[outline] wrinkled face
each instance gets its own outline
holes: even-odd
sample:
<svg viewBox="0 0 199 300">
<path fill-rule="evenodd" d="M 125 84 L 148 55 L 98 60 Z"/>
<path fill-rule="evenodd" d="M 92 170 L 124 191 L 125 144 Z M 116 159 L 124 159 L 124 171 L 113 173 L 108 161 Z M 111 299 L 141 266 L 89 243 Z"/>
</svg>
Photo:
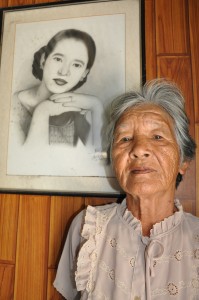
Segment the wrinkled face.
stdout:
<svg viewBox="0 0 199 300">
<path fill-rule="evenodd" d="M 157 106 L 150 104 L 145 104 L 135 108 L 131 109 L 124 113 L 118 121 L 116 125 L 112 150 L 112 154 L 113 164 L 117 178 L 121 186 L 127 194 L 138 196 L 141 195 L 154 195 L 171 191 L 174 192 L 176 179 L 178 172 L 184 175 L 186 168 L 184 164 L 180 165 L 180 159 L 179 148 L 176 141 L 172 120 L 168 114 L 162 109 Z"/>
<path fill-rule="evenodd" d="M 61 93 L 70 91 L 74 87 L 76 86 L 79 81 L 84 79 L 88 72 L 87 68 L 88 58 L 88 53 L 87 49 L 85 45 L 81 40 L 77 40 L 73 38 L 67 38 L 58 42 L 54 49 L 43 63 L 43 76 L 42 81 L 46 86 L 48 90 L 52 93 Z"/>
</svg>

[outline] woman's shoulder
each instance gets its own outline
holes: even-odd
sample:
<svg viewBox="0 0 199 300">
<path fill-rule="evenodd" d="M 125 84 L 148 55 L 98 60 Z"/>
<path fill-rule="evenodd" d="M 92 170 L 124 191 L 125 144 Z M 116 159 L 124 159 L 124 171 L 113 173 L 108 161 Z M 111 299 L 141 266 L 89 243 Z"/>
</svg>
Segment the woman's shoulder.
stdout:
<svg viewBox="0 0 199 300">
<path fill-rule="evenodd" d="M 88 224 L 90 228 L 92 223 L 95 226 L 97 219 L 100 219 L 103 223 L 103 220 L 107 219 L 107 218 L 111 213 L 115 211 L 115 210 L 119 204 L 115 203 L 112 203 L 108 204 L 96 206 L 93 206 L 89 205 L 84 209 L 77 214 L 74 218 L 70 226 L 71 230 L 76 230 L 81 231 L 81 230 L 85 224 Z"/>
<path fill-rule="evenodd" d="M 85 213 L 84 223 L 82 233 L 82 237 L 86 239 L 87 240 L 92 237 L 93 237 L 100 232 L 105 228 L 107 223 L 110 221 L 111 217 L 115 215 L 117 210 L 118 204 L 116 203 L 112 203 L 110 204 L 103 205 L 97 206 L 88 206 Z"/>
<path fill-rule="evenodd" d="M 16 99 L 17 98 L 22 104 L 25 100 L 25 98 L 26 100 L 29 95 L 30 97 L 30 90 L 32 89 L 27 89 L 25 90 L 16 91 L 13 95 Z"/>
<path fill-rule="evenodd" d="M 73 219 L 70 227 L 71 229 L 75 229 L 79 228 L 77 229 L 81 230 L 81 228 L 83 225 L 86 212 L 86 209 L 84 209 L 78 213 Z"/>
<path fill-rule="evenodd" d="M 35 92 L 37 88 L 38 87 L 34 87 L 24 90 L 22 90 L 18 92 L 18 99 L 23 107 L 27 109 L 30 113 L 32 113 L 35 107 L 38 103 L 38 102 L 35 96 Z"/>
<path fill-rule="evenodd" d="M 86 213 L 95 217 L 97 216 L 100 217 L 98 216 L 104 217 L 102 216 L 106 217 L 105 216 L 107 217 L 114 212 L 115 212 L 119 204 L 115 202 L 106 204 L 102 205 L 96 206 L 91 206 L 89 205 L 86 210 Z"/>
</svg>

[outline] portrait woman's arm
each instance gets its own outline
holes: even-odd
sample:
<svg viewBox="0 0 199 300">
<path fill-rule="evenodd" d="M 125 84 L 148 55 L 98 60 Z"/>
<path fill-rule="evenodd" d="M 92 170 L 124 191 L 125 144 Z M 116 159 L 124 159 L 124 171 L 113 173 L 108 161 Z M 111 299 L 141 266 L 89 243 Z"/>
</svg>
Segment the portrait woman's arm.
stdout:
<svg viewBox="0 0 199 300">
<path fill-rule="evenodd" d="M 37 146 L 41 147 L 42 146 L 48 146 L 49 144 L 49 120 L 50 116 L 56 116 L 61 114 L 65 112 L 76 111 L 80 111 L 80 109 L 71 107 L 65 107 L 60 103 L 56 103 L 50 100 L 45 100 L 38 104 L 34 111 L 31 122 L 29 131 L 27 137 L 25 141 L 24 146 L 28 147 Z"/>
<path fill-rule="evenodd" d="M 96 150 L 94 151 L 101 151 L 102 146 L 101 141 L 102 140 L 101 135 L 102 126 L 103 122 L 103 118 L 104 110 L 103 105 L 99 98 L 96 97 L 96 96 L 84 94 L 74 93 L 65 93 L 61 94 L 56 94 L 52 96 L 51 97 L 51 101 L 52 100 L 56 103 L 60 103 L 66 108 L 70 109 L 71 107 L 75 108 L 80 109 L 82 115 L 88 111 L 92 112 L 91 113 L 91 126 L 92 138 L 91 136 L 92 144 Z"/>
<path fill-rule="evenodd" d="M 60 115 L 65 112 L 79 112 L 82 114 L 86 113 L 86 111 L 91 111 L 92 143 L 98 152 L 101 148 L 101 132 L 103 113 L 103 107 L 101 101 L 97 97 L 89 95 L 73 93 L 65 93 L 63 94 L 57 94 L 52 96 L 50 100 L 46 100 L 42 102 L 35 108 L 32 119 L 28 135 L 24 145 L 27 146 L 34 146 L 36 145 L 45 146 L 49 145 L 49 120 L 50 116 L 56 116 Z"/>
<path fill-rule="evenodd" d="M 13 96 L 12 107 L 10 123 L 10 133 L 12 144 L 16 146 L 17 147 L 23 146 L 26 139 L 26 137 L 28 133 L 31 121 L 32 115 L 30 111 L 22 104 L 19 98 L 19 93 L 15 93 Z"/>
</svg>

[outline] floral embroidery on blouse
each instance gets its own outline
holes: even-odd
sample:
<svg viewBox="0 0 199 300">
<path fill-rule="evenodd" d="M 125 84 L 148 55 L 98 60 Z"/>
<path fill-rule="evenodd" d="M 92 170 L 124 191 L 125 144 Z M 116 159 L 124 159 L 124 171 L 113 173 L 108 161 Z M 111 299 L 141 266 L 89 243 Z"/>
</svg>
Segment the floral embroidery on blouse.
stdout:
<svg viewBox="0 0 199 300">
<path fill-rule="evenodd" d="M 186 300 L 195 300 L 199 299 L 199 223 L 195 217 L 184 213 L 180 204 L 177 200 L 176 205 L 179 209 L 174 215 L 155 225 L 151 231 L 151 235 L 149 238 L 141 236 L 141 223 L 126 209 L 125 200 L 121 205 L 113 204 L 95 208 L 89 206 L 87 209 L 82 235 L 86 240 L 80 250 L 77 265 L 76 280 L 77 290 L 82 292 L 83 299 L 130 300 L 134 299 L 147 300 L 165 300 L 169 299 Z M 85 299 L 84 291 L 88 292 Z M 191 224 L 195 224 L 194 231 Z M 185 230 L 189 230 L 188 231 L 184 237 Z"/>
</svg>

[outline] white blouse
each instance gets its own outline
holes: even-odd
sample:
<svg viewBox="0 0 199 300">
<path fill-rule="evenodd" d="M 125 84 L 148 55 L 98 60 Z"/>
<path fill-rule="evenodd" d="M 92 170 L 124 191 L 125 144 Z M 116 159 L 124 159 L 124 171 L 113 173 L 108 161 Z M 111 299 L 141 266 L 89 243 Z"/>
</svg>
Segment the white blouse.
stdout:
<svg viewBox="0 0 199 300">
<path fill-rule="evenodd" d="M 178 200 L 175 201 L 178 211 L 173 215 L 154 225 L 150 233 L 150 237 L 146 237 L 142 236 L 142 229 L 140 221 L 133 216 L 126 206 L 125 200 L 120 204 L 113 203 L 109 205 L 94 207 L 88 206 L 87 210 L 80 213 L 74 220 L 71 225 L 59 265 L 54 285 L 59 292 L 68 300 L 80 299 L 105 300 L 149 300 L 153 299 L 158 300 L 178 299 L 183 300 L 194 300 L 199 299 L 199 218 L 184 212 Z"/>
</svg>

